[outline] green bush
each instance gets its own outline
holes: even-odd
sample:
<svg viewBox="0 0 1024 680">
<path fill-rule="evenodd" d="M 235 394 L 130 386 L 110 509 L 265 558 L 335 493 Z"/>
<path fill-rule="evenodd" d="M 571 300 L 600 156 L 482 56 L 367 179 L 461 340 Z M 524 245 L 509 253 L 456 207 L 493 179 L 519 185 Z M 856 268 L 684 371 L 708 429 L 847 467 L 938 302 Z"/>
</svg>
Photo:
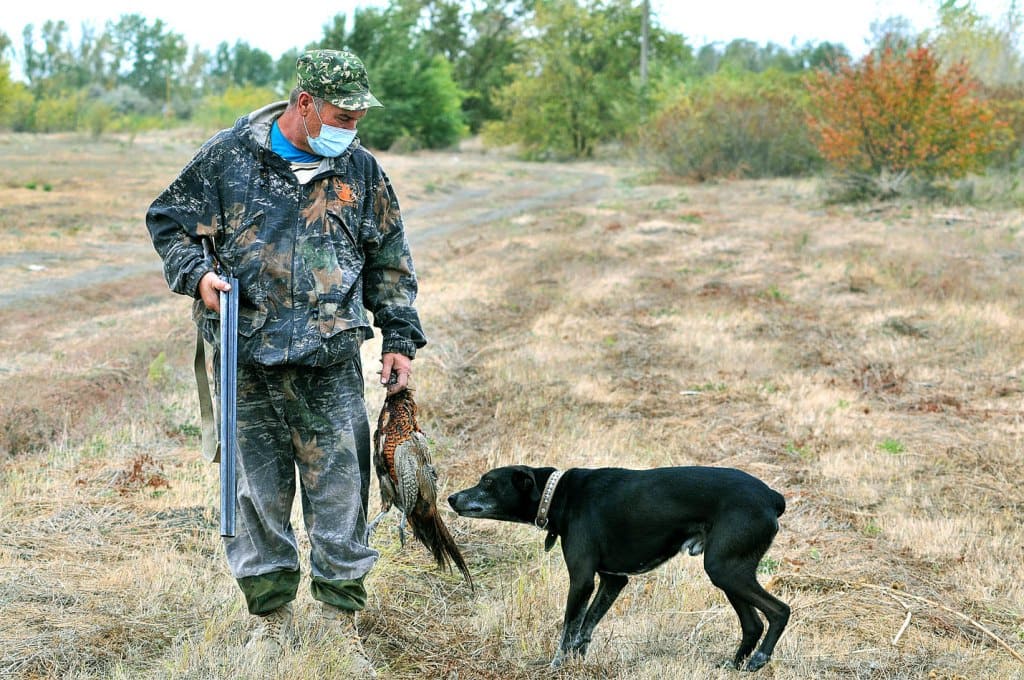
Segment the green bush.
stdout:
<svg viewBox="0 0 1024 680">
<path fill-rule="evenodd" d="M 385 108 L 372 108 L 359 124 L 359 134 L 361 142 L 371 148 L 388 149 L 397 143 L 404 150 L 423 148 L 439 149 L 453 146 L 468 132 L 461 109 L 463 94 L 453 79 L 451 64 L 445 58 L 438 56 L 417 65 L 414 54 L 404 54 L 401 59 L 375 66 L 372 70 L 372 89 Z"/>
<path fill-rule="evenodd" d="M 85 108 L 86 98 L 83 92 L 67 92 L 51 97 L 47 97 L 37 100 L 35 104 L 34 131 L 43 132 L 70 131 L 78 129 Z"/>
<path fill-rule="evenodd" d="M 129 116 L 155 116 L 161 113 L 162 103 L 148 98 L 137 89 L 126 85 L 119 85 L 111 90 L 90 92 L 92 99 L 101 102 L 115 114 Z"/>
<path fill-rule="evenodd" d="M 805 120 L 805 97 L 800 82 L 796 77 L 773 71 L 761 73 L 732 73 L 721 72 L 686 87 L 654 113 L 650 123 L 640 133 L 639 140 L 652 162 L 671 174 L 701 180 L 717 177 L 750 177 L 795 176 L 812 173 L 821 167 L 822 161 L 809 136 Z"/>
<path fill-rule="evenodd" d="M 94 100 L 87 105 L 85 110 L 82 114 L 82 123 L 94 138 L 98 138 L 109 129 L 116 114 L 112 106 L 100 100 Z"/>
<path fill-rule="evenodd" d="M 515 79 L 493 95 L 493 100 L 503 115 L 502 119 L 483 122 L 482 131 L 483 140 L 489 146 L 517 145 L 522 157 L 529 160 L 564 159 L 591 153 L 593 143 L 582 130 L 595 116 L 578 114 L 585 107 L 589 112 L 588 98 L 552 97 L 556 89 L 542 79 L 529 77 L 525 67 L 514 65 L 508 69 Z"/>
<path fill-rule="evenodd" d="M 0 128 L 4 128 L 19 132 L 35 130 L 35 103 L 32 94 L 22 83 L 10 83 L 0 97 Z"/>
<path fill-rule="evenodd" d="M 994 151 L 989 164 L 991 168 L 1007 170 L 1020 170 L 1024 165 L 1024 153 L 1019 142 L 1024 141 L 1024 83 L 983 89 L 980 93 L 994 113 L 996 119 L 1004 122 L 1007 127 L 1007 139 L 1005 145 Z"/>
<path fill-rule="evenodd" d="M 239 117 L 273 102 L 286 98 L 282 94 L 268 88 L 256 87 L 231 87 L 221 93 L 206 96 L 199 102 L 192 119 L 194 123 L 208 130 L 218 130 L 231 127 Z"/>
<path fill-rule="evenodd" d="M 27 87 L 15 82 L 0 107 L 0 128 L 6 128 L 16 132 L 43 132 L 86 131 L 96 138 L 107 132 L 135 132 L 165 126 L 165 121 L 158 111 L 158 106 L 141 99 L 133 106 L 124 107 L 123 87 L 107 93 L 85 89 L 74 92 L 64 92 L 36 100 Z"/>
<path fill-rule="evenodd" d="M 956 179 L 988 167 L 994 153 L 1000 151 L 1013 137 L 1006 123 L 997 119 L 987 101 L 977 95 L 977 82 L 971 79 L 963 62 L 944 68 L 928 46 L 919 46 L 901 53 L 889 49 L 864 56 L 857 64 L 842 63 L 835 72 L 819 71 L 806 78 L 810 99 L 808 123 L 818 150 L 836 172 L 865 187 L 878 198 L 894 198 L 915 184 L 927 190 L 947 179 Z"/>
</svg>

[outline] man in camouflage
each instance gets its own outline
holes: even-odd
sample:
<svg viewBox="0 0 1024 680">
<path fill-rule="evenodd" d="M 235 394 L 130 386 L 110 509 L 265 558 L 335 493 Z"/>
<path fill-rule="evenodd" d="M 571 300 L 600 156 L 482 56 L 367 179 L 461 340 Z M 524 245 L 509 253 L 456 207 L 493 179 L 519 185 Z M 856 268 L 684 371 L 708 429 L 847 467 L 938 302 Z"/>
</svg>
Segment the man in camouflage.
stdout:
<svg viewBox="0 0 1024 680">
<path fill-rule="evenodd" d="M 238 351 L 238 491 L 236 536 L 223 540 L 229 565 L 256 620 L 251 644 L 276 653 L 289 641 L 292 609 L 299 582 L 297 541 L 290 524 L 297 469 L 305 524 L 311 545 L 311 593 L 321 604 L 324 627 L 346 639 L 362 676 L 373 673 L 354 632 L 354 613 L 365 606 L 364 579 L 379 555 L 367 546 L 366 523 L 369 481 L 369 425 L 364 401 L 360 344 L 373 335 L 366 310 L 382 333 L 381 383 L 396 392 L 407 385 L 416 350 L 426 342 L 414 304 L 417 283 L 396 195 L 380 164 L 355 138 L 356 125 L 371 107 L 382 106 L 371 93 L 363 63 L 351 53 L 313 49 L 297 60 L 297 84 L 288 101 L 271 104 L 247 115 L 209 140 L 147 212 L 146 223 L 172 291 L 194 297 L 193 317 L 206 344 L 217 352 L 220 292 L 228 288 L 217 272 L 237 278 L 240 296 Z"/>
</svg>

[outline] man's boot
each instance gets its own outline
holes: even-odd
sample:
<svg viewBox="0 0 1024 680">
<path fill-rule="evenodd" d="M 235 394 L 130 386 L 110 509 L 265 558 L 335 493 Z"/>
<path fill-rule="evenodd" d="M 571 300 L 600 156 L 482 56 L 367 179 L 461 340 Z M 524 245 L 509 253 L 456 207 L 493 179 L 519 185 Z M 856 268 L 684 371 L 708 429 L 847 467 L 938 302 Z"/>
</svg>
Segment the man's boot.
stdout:
<svg viewBox="0 0 1024 680">
<path fill-rule="evenodd" d="M 257 617 L 252 627 L 246 649 L 254 654 L 262 656 L 264 660 L 278 660 L 285 648 L 291 645 L 293 613 L 293 603 L 289 602 L 266 614 Z"/>
<path fill-rule="evenodd" d="M 326 603 L 322 603 L 321 618 L 320 624 L 323 635 L 323 642 L 333 644 L 351 659 L 351 671 L 359 678 L 376 678 L 376 672 L 363 647 L 361 639 L 356 628 L 355 613 Z"/>
</svg>

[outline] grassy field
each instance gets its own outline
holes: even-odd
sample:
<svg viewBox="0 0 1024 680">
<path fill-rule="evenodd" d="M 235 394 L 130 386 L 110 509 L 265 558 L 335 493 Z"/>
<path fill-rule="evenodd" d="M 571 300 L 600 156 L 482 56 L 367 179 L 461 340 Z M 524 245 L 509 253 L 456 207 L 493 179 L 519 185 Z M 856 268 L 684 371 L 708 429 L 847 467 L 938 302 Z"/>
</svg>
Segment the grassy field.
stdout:
<svg viewBox="0 0 1024 680">
<path fill-rule="evenodd" d="M 676 185 L 624 164 L 526 164 L 468 151 L 380 157 L 400 193 L 421 281 L 420 310 L 431 342 L 416 361 L 414 379 L 445 497 L 500 464 L 645 467 L 682 464 L 735 465 L 763 478 L 788 498 L 779 536 L 760 567 L 762 583 L 794 608 L 791 623 L 761 678 L 1024 678 L 1024 474 L 1021 457 L 1024 428 L 1024 218 L 1019 212 L 905 203 L 851 207 L 826 206 L 813 179 Z M 168 292 L 142 222 L 147 207 L 205 136 L 180 132 L 124 141 L 60 136 L 0 136 L 0 530 L 0 678 L 345 678 L 345 658 L 308 643 L 314 609 L 304 580 L 298 603 L 299 643 L 275 669 L 253 668 L 242 652 L 247 615 L 222 554 L 216 523 L 217 470 L 199 456 L 198 409 L 192 383 L 189 301 Z M 703 574 L 700 558 L 680 557 L 631 582 L 596 634 L 588 658 L 552 674 L 541 664 L 554 654 L 568 581 L 559 552 L 543 552 L 543 533 L 529 527 L 462 519 L 444 511 L 478 584 L 474 593 L 455 575 L 439 572 L 415 542 L 400 549 L 390 518 L 372 540 L 383 556 L 369 580 L 370 600 L 360 623 L 382 678 L 733 678 L 739 674 L 719 667 L 739 643 L 739 625 L 728 603 Z M 373 383 L 379 343 L 364 348 L 368 409 L 375 414 L 383 397 Z"/>
</svg>

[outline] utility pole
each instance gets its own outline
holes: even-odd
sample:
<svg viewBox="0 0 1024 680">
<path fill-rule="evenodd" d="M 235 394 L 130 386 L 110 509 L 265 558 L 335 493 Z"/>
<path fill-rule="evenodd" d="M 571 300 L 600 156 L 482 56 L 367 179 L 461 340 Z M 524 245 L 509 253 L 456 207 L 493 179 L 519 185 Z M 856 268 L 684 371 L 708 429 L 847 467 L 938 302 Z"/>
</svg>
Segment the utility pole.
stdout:
<svg viewBox="0 0 1024 680">
<path fill-rule="evenodd" d="M 641 40 L 640 67 L 640 79 L 641 87 L 646 87 L 648 76 L 649 31 L 649 23 L 650 5 L 649 0 L 643 0 L 642 11 Z"/>
<path fill-rule="evenodd" d="M 642 119 L 646 120 L 648 113 L 648 99 L 647 90 L 649 46 L 649 26 L 650 4 L 649 0 L 643 0 L 642 6 L 640 69 L 640 93 L 639 102 Z M 642 165 L 646 165 L 646 143 L 640 143 L 639 148 L 639 160 Z"/>
</svg>

